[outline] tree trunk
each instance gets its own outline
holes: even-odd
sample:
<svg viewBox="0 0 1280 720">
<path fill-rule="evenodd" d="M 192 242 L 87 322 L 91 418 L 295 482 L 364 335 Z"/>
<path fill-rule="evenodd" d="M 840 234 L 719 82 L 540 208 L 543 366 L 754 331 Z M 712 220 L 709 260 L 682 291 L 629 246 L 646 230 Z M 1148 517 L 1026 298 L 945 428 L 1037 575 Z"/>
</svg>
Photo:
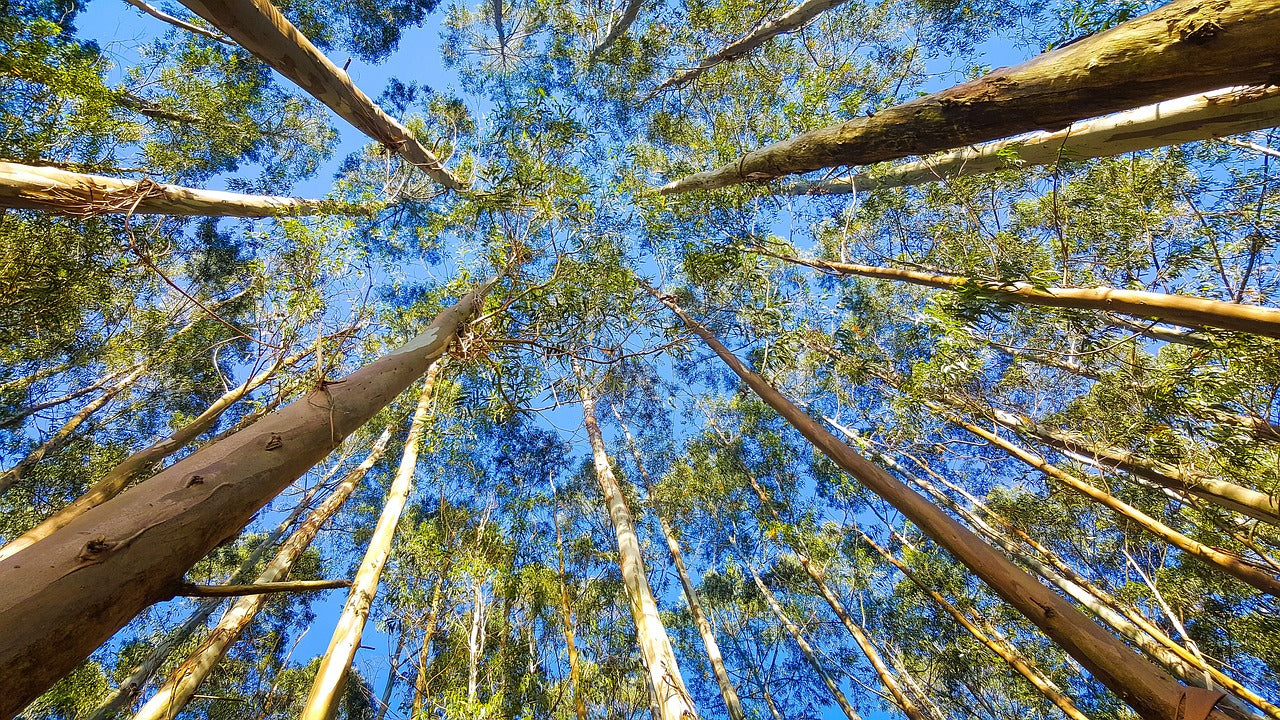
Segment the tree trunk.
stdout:
<svg viewBox="0 0 1280 720">
<path fill-rule="evenodd" d="M 134 716 L 132 720 L 170 720 L 176 718 L 230 647 L 271 597 L 259 594 L 244 596 L 235 601 L 203 642 Z M 287 577 L 293 566 L 307 549 L 323 525 L 341 508 L 373 466 L 382 458 L 393 431 L 388 426 L 374 443 L 364 461 L 345 476 L 339 485 L 297 528 L 255 580 L 259 583 L 276 582 Z"/>
<path fill-rule="evenodd" d="M 684 594 L 696 627 L 703 642 L 713 673 L 731 720 L 746 720 L 739 697 L 728 673 L 712 627 L 705 613 L 697 590 L 690 576 L 674 530 L 660 507 L 653 503 L 652 509 L 658 519 L 660 529 L 681 583 Z M 614 414 L 623 432 L 647 491 L 652 487 L 652 481 L 645 469 L 638 445 L 615 407 Z"/>
<path fill-rule="evenodd" d="M 473 598 L 470 628 L 468 638 L 468 666 L 467 699 L 469 703 L 474 705 L 477 701 L 477 692 L 479 672 L 479 666 L 484 650 L 486 615 L 486 601 L 483 590 L 483 578 L 475 577 L 472 583 L 472 592 Z"/>
<path fill-rule="evenodd" d="M 1106 288 L 1036 287 L 1026 282 L 979 281 L 960 276 L 801 258 L 767 253 L 782 260 L 845 276 L 856 276 L 897 281 L 952 291 L 976 291 L 1001 300 L 1048 307 L 1100 310 L 1156 318 L 1162 322 L 1194 328 L 1212 327 L 1280 339 L 1280 309 L 1254 305 L 1245 305 L 1184 295 Z"/>
<path fill-rule="evenodd" d="M 1280 526 L 1280 498 L 1265 493 L 1200 474 L 1193 475 L 1161 462 L 1141 457 L 1120 448 L 1099 446 L 1065 433 L 1044 428 L 1027 418 L 998 410 L 991 412 L 994 421 L 1016 433 L 1024 433 L 1076 459 L 1104 470 L 1124 472 L 1163 487 L 1198 496 L 1220 507 L 1247 515 L 1270 524 Z"/>
<path fill-rule="evenodd" d="M 104 214 L 157 214 L 181 216 L 242 217 L 247 218 L 335 214 L 372 215 L 382 208 L 381 204 L 358 205 L 322 200 L 310 200 L 288 197 L 247 195 L 238 193 L 206 190 L 157 183 L 150 180 L 138 181 L 71 172 L 52 167 L 23 165 L 10 162 L 0 162 L 0 208 L 30 209 L 81 217 Z"/>
<path fill-rule="evenodd" d="M 349 595 L 326 652 L 322 659 L 305 706 L 300 716 L 301 720 L 328 720 L 335 717 L 355 653 L 359 647 L 365 623 L 378 588 L 382 570 L 390 554 L 397 526 L 413 487 L 421 440 L 431 409 L 434 385 L 445 361 L 437 360 L 427 372 L 404 445 L 402 457 L 360 567 L 357 571 Z"/>
<path fill-rule="evenodd" d="M 30 374 L 8 380 L 0 384 L 0 394 L 25 390 L 35 383 L 66 371 L 76 366 L 75 362 L 69 360 L 52 365 L 40 367 Z"/>
<path fill-rule="evenodd" d="M 428 679 L 427 672 L 431 655 L 432 644 L 437 631 L 440 607 L 446 581 L 446 573 L 442 571 L 433 592 L 428 616 L 424 625 L 422 646 L 420 650 L 417 666 L 417 673 L 409 720 L 419 720 L 424 717 L 422 713 L 422 705 L 427 695 L 428 689 Z"/>
<path fill-rule="evenodd" d="M 1008 531 L 1014 533 L 1045 558 L 1049 565 L 1027 552 L 1013 540 L 943 493 L 931 483 L 908 470 L 887 456 L 876 454 L 877 458 L 891 467 L 961 517 L 978 533 L 1086 608 L 1109 627 L 1184 681 L 1202 686 L 1206 683 L 1204 673 L 1209 673 L 1215 681 L 1266 712 L 1270 717 L 1280 720 L 1280 710 L 1217 669 L 1205 664 L 1143 617 L 1080 575 L 1066 562 L 961 488 L 938 476 L 939 480 L 965 497 Z M 862 444 L 862 440 L 850 431 L 841 429 L 851 440 Z"/>
<path fill-rule="evenodd" d="M 646 669 L 648 685 L 654 693 L 662 720 L 683 720 L 698 716 L 687 691 L 673 650 L 648 582 L 633 518 L 610 465 L 596 416 L 595 403 L 586 379 L 580 368 L 574 367 L 579 377 L 579 390 L 583 405 L 584 418 L 593 453 L 594 469 L 618 542 L 620 568 L 635 624 L 637 640 Z"/>
<path fill-rule="evenodd" d="M 561 615 L 570 671 L 571 688 L 573 696 L 576 720 L 586 720 L 587 716 L 584 693 L 581 686 L 581 673 L 576 645 L 571 598 L 568 586 L 565 568 L 562 531 L 559 522 L 559 502 L 553 512 L 553 522 L 555 526 L 558 561 L 558 575 L 560 587 Z"/>
<path fill-rule="evenodd" d="M 39 402 L 14 410 L 0 421 L 0 429 L 12 428 L 19 425 L 28 417 L 43 410 L 60 405 L 98 390 L 109 384 L 121 375 L 117 371 L 105 375 L 93 382 L 52 399 Z"/>
<path fill-rule="evenodd" d="M 124 711 L 139 695 L 158 669 L 168 658 L 174 648 L 184 643 L 196 630 L 204 627 L 208 619 L 221 604 L 221 599 L 203 601 L 181 626 L 155 645 L 143 660 L 99 705 L 86 720 L 109 720 Z M 228 584 L 240 583 L 250 579 L 249 575 L 267 551 L 276 545 L 292 525 L 310 507 L 310 502 L 340 465 L 336 463 L 333 468 L 317 485 L 307 492 L 291 513 L 265 538 L 254 549 L 244 560 L 228 580 Z"/>
<path fill-rule="evenodd" d="M 616 42 L 621 37 L 625 34 L 637 18 L 643 4 L 643 0 L 628 0 L 622 16 L 612 26 L 609 32 L 590 53 L 588 59 L 588 64 L 594 64 L 597 58 Z"/>
<path fill-rule="evenodd" d="M 404 648 L 406 634 L 402 632 L 398 635 L 396 648 L 391 663 L 387 678 L 384 684 L 383 690 L 378 700 L 378 708 L 373 720 L 383 720 L 389 707 L 389 703 L 398 673 L 401 658 Z"/>
<path fill-rule="evenodd" d="M 486 282 L 439 315 L 425 332 L 342 380 L 330 383 L 220 442 L 209 444 L 148 480 L 89 511 L 26 552 L 0 562 L 0 586 L 10 589 L 0 597 L 0 679 L 0 717 L 16 712 L 56 682 L 144 608 L 164 597 L 192 565 L 242 528 L 257 510 L 311 467 L 425 372 L 451 343 L 459 326 L 471 315 L 497 278 Z"/>
<path fill-rule="evenodd" d="M 1077 161 L 1229 136 L 1274 127 L 1280 119 L 1280 88 L 1259 86 L 1228 88 L 1187 96 L 1073 124 L 1055 132 L 1037 132 L 1030 135 L 957 150 L 876 172 L 863 173 L 810 183 L 796 183 L 785 188 L 785 194 L 839 194 L 912 186 L 946 178 L 984 174 L 1014 167 L 1054 165 L 1063 160 Z"/>
<path fill-rule="evenodd" d="M 1183 686 L 1083 615 L 1072 605 L 1040 583 L 953 518 L 835 438 L 757 374 L 749 370 L 708 331 L 681 309 L 672 297 L 647 289 L 677 314 L 687 327 L 707 344 L 755 392 L 831 460 L 925 531 L 934 541 L 954 555 L 1005 600 L 1015 607 L 1143 717 L 1198 720 L 1215 715 L 1214 706 L 1223 694 Z"/>
<path fill-rule="evenodd" d="M 94 414 L 123 391 L 131 387 L 146 369 L 146 362 L 134 366 L 128 375 L 101 395 L 91 401 L 68 419 L 55 433 L 25 456 L 14 466 L 0 473 L 0 493 L 5 492 L 24 477 L 27 471 L 50 454 L 58 451 L 73 439 L 76 430 Z"/>
<path fill-rule="evenodd" d="M 1207 546 L 1177 531 L 1107 492 L 1096 487 L 1046 461 L 1041 457 L 985 429 L 948 414 L 942 405 L 925 400 L 925 405 L 954 424 L 985 440 L 992 445 L 1086 497 L 1106 507 L 1122 519 L 1131 522 L 1192 557 L 1213 567 L 1274 597 L 1280 597 L 1280 579 L 1245 562 L 1241 558 Z"/>
<path fill-rule="evenodd" d="M 336 66 L 322 53 L 268 0 L 181 0 L 186 7 L 222 31 L 269 66 L 324 104 L 362 133 L 400 155 L 449 190 L 462 190 L 466 187 L 443 166 L 435 155 L 419 141 L 409 129 L 389 116 L 354 84 L 346 72 Z"/>
<path fill-rule="evenodd" d="M 1032 667 L 1020 653 L 1010 646 L 998 642 L 980 629 L 944 597 L 926 584 L 906 565 L 875 542 L 859 529 L 858 533 L 862 540 L 874 549 L 887 561 L 903 573 L 905 577 L 933 600 L 942 609 L 953 618 L 975 638 L 1020 674 L 1036 689 L 1067 715 L 1072 720 L 1091 720 L 1077 708 L 1072 700 L 1061 692 L 1039 669 Z"/>
<path fill-rule="evenodd" d="M 849 703 L 846 696 L 823 667 L 815 651 L 804 637 L 801 630 L 785 613 L 771 590 L 765 585 L 752 565 L 745 562 L 755 584 L 764 597 L 769 607 L 775 616 L 793 638 L 804 656 L 823 681 L 836 703 L 849 720 L 862 720 Z"/>
<path fill-rule="evenodd" d="M 41 540 L 89 510 L 116 496 L 138 478 L 151 470 L 160 462 L 191 442 L 212 427 L 226 410 L 242 398 L 275 376 L 277 372 L 296 363 L 311 352 L 310 348 L 291 356 L 279 359 L 270 367 L 220 396 L 200 415 L 162 440 L 132 454 L 95 483 L 80 497 L 39 524 L 0 548 L 0 561 Z"/>
<path fill-rule="evenodd" d="M 863 165 L 971 145 L 1035 130 L 1057 130 L 1075 121 L 1234 85 L 1267 84 L 1280 70 L 1280 47 L 1274 41 L 1280 29 L 1280 4 L 1270 0 L 1225 0 L 1210 7 L 1197 0 L 1176 0 L 1160 8 L 1110 29 L 1063 46 L 1014 67 L 1001 68 L 975 80 L 863 117 L 803 134 L 747 154 L 720 168 L 686 177 L 662 187 L 663 194 L 713 188 L 842 165 Z"/>
<path fill-rule="evenodd" d="M 742 37 L 703 59 L 694 67 L 674 74 L 660 84 L 641 99 L 640 104 L 644 104 L 668 88 L 677 88 L 685 85 L 714 67 L 741 57 L 755 50 L 776 36 L 793 32 L 803 27 L 823 12 L 843 4 L 847 0 L 805 0 L 782 15 L 757 26 Z"/>
</svg>

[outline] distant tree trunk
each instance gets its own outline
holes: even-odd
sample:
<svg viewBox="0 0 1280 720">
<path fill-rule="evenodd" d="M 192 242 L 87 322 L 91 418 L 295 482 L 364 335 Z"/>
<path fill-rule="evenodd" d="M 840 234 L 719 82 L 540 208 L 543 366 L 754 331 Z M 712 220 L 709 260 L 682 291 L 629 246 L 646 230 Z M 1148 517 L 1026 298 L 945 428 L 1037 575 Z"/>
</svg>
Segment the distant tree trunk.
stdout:
<svg viewBox="0 0 1280 720">
<path fill-rule="evenodd" d="M 423 638 L 418 660 L 414 691 L 411 708 L 410 720 L 417 720 L 423 717 L 422 707 L 429 690 L 427 673 L 431 656 L 432 645 L 439 623 L 439 614 L 447 575 L 443 571 L 433 591 L 429 612 L 423 628 Z"/>
<path fill-rule="evenodd" d="M 378 701 L 378 708 L 373 720 L 383 720 L 388 709 L 400 665 L 400 659 L 404 649 L 406 634 L 402 632 L 398 634 L 396 647 L 386 681 Z"/>
<path fill-rule="evenodd" d="M 172 720 L 176 718 L 227 651 L 266 603 L 271 595 L 245 595 L 235 601 L 203 642 L 134 716 L 132 720 Z M 369 471 L 382 458 L 393 431 L 388 426 L 374 443 L 364 461 L 346 475 L 338 486 L 293 532 L 271 561 L 257 577 L 255 583 L 277 582 L 287 577 L 296 562 L 307 549 L 321 528 L 345 503 Z"/>
<path fill-rule="evenodd" d="M 662 509 L 654 502 L 652 508 L 659 521 L 660 529 L 681 583 L 684 594 L 696 627 L 703 642 L 713 673 L 731 720 L 746 720 L 739 697 L 728 673 L 712 627 L 703 609 L 699 595 L 687 569 L 675 532 Z M 645 469 L 638 445 L 615 407 L 614 413 L 632 452 L 637 468 L 647 490 L 652 487 L 652 481 Z"/>
<path fill-rule="evenodd" d="M 89 655 L 144 608 L 168 596 L 190 566 L 242 528 L 256 512 L 410 385 L 445 351 L 460 325 L 472 314 L 496 279 L 486 282 L 439 315 L 424 333 L 338 382 L 332 382 L 228 438 L 205 447 L 87 513 L 23 553 L 0 562 L 0 586 L 9 589 L 0 596 L 0 668 L 0 716 L 18 712 Z"/>
<path fill-rule="evenodd" d="M 572 603 L 566 575 L 562 533 L 559 521 L 559 502 L 553 512 L 553 521 L 555 526 L 558 562 L 558 574 L 560 589 L 561 615 L 570 671 L 570 679 L 575 711 L 576 720 L 586 720 L 587 712 L 583 690 L 581 684 L 581 672 L 575 638 Z"/>
<path fill-rule="evenodd" d="M 1014 533 L 1044 557 L 1048 564 L 1029 553 L 1016 542 L 962 505 L 954 501 L 931 483 L 886 456 L 877 453 L 877 457 L 965 520 L 974 530 L 1091 612 L 1109 627 L 1184 681 L 1204 687 L 1206 683 L 1205 673 L 1209 673 L 1213 680 L 1266 712 L 1270 717 L 1280 720 L 1280 710 L 1217 669 L 1204 663 L 1139 614 L 1080 575 L 1066 562 L 958 486 L 948 483 L 948 487 L 960 493 L 1009 532 Z M 844 431 L 852 441 L 862 442 L 857 436 Z"/>
<path fill-rule="evenodd" d="M 741 57 L 755 50 L 776 36 L 793 32 L 803 27 L 823 12 L 842 4 L 848 0 L 805 0 L 782 15 L 757 26 L 743 36 L 704 58 L 694 67 L 674 74 L 648 93 L 639 103 L 645 103 L 666 89 L 685 85 L 714 67 Z"/>
<path fill-rule="evenodd" d="M 952 291 L 976 291 L 1001 300 L 1050 307 L 1102 310 L 1156 318 L 1163 322 L 1195 328 L 1213 327 L 1280 339 L 1280 309 L 1254 305 L 1245 305 L 1184 295 L 1108 288 L 1080 288 L 1062 287 L 1038 288 L 1027 282 L 978 281 L 960 276 L 802 258 L 765 253 L 784 261 L 846 276 L 856 276 L 897 281 Z"/>
<path fill-rule="evenodd" d="M 1120 448 L 1098 445 L 1066 433 L 1042 427 L 1028 418 L 995 409 L 991 415 L 996 422 L 1016 433 L 1025 434 L 1077 459 L 1105 470 L 1124 472 L 1163 487 L 1198 496 L 1220 507 L 1247 515 L 1280 527 L 1280 498 L 1258 491 L 1205 475 L 1187 473 L 1173 466 L 1140 456 Z"/>
<path fill-rule="evenodd" d="M 130 388 L 143 373 L 147 367 L 146 363 L 139 363 L 122 379 L 102 394 L 92 400 L 68 419 L 55 433 L 26 455 L 12 467 L 0 473 L 0 493 L 5 492 L 24 477 L 31 467 L 51 454 L 55 453 L 71 441 L 75 436 L 75 431 L 94 414 L 122 392 Z M 6 556 L 0 555 L 0 561 Z"/>
<path fill-rule="evenodd" d="M 1132 332 L 1138 335 L 1163 342 L 1199 348 L 1206 348 L 1212 346 L 1211 340 L 1202 333 L 1186 330 L 1180 330 L 1162 327 L 1149 322 L 1145 323 L 1136 321 L 1110 313 L 1101 313 L 1101 319 L 1104 324 L 1120 329 Z"/>
<path fill-rule="evenodd" d="M 1064 129 L 968 147 L 891 168 L 810 183 L 797 183 L 785 188 L 786 194 L 838 194 L 917 185 L 937 180 L 989 173 L 1012 167 L 1055 165 L 1061 160 L 1078 161 L 1234 135 L 1274 127 L 1280 114 L 1280 89 L 1261 86 L 1227 88 L 1174 99 L 1094 119 L 1077 122 Z"/>
<path fill-rule="evenodd" d="M 87 385 L 82 386 L 55 398 L 39 402 L 14 410 L 0 421 L 0 429 L 18 426 L 28 417 L 43 410 L 60 405 L 98 390 L 109 384 L 120 376 L 120 372 L 112 372 L 104 375 L 97 380 Z"/>
<path fill-rule="evenodd" d="M 472 582 L 472 608 L 470 628 L 468 638 L 468 667 L 467 698 L 469 703 L 476 703 L 479 674 L 479 666 L 484 650 L 487 604 L 483 588 L 483 578 L 476 576 Z"/>
<path fill-rule="evenodd" d="M 592 50 L 589 55 L 588 64 L 594 64 L 597 58 L 601 55 L 621 37 L 625 34 L 637 18 L 643 4 L 643 0 L 628 0 L 622 15 L 612 26 L 608 34 Z"/>
<path fill-rule="evenodd" d="M 1280 29 L 1280 6 L 1269 0 L 1238 0 L 1209 8 L 1197 0 L 1175 0 L 1163 7 L 1110 29 L 1063 46 L 1012 67 L 1001 68 L 969 82 L 863 117 L 806 133 L 746 154 L 715 170 L 684 177 L 661 188 L 665 194 L 713 188 L 842 165 L 862 165 L 967 146 L 1035 130 L 1057 130 L 1073 122 L 1187 95 L 1237 85 L 1267 84 L 1280 70 L 1280 49 L 1274 41 Z"/>
<path fill-rule="evenodd" d="M 661 715 L 660 720 L 684 720 L 698 716 L 687 691 L 673 650 L 648 582 L 633 518 L 610 465 L 596 416 L 595 404 L 588 381 L 579 368 L 575 368 L 579 377 L 579 392 L 582 400 L 584 417 L 590 443 L 592 447 L 595 473 L 617 537 L 620 567 L 636 629 L 637 640 L 646 669 L 648 684 L 654 692 Z"/>
<path fill-rule="evenodd" d="M 434 385 L 445 361 L 437 360 L 427 372 L 404 444 L 402 456 L 362 562 L 356 573 L 349 595 L 326 652 L 322 659 L 305 706 L 300 716 L 301 720 L 328 720 L 335 717 L 372 603 L 377 591 L 383 568 L 390 554 L 397 526 L 413 487 L 421 441 L 432 406 Z"/>
<path fill-rule="evenodd" d="M 331 201 L 302 199 L 289 197 L 249 195 L 229 192 L 205 190 L 157 183 L 149 180 L 138 181 L 71 172 L 52 167 L 24 165 L 0 161 L 0 208 L 28 209 L 78 216 L 109 214 L 155 214 L 183 216 L 240 217 L 268 217 L 337 214 L 356 215 L 372 215 L 382 208 L 381 204 L 356 205 Z"/>
<path fill-rule="evenodd" d="M 860 716 L 852 707 L 842 691 L 822 665 L 815 651 L 804 637 L 800 628 L 786 615 L 774 594 L 763 582 L 752 565 L 744 561 L 756 586 L 764 597 L 771 611 L 792 637 L 803 654 L 825 685 L 836 703 L 849 720 L 861 720 Z"/>
<path fill-rule="evenodd" d="M 1014 458 L 1036 469 L 1080 494 L 1108 508 L 1124 521 L 1129 521 L 1190 556 L 1275 597 L 1280 597 L 1280 579 L 1245 562 L 1241 558 L 1207 546 L 1177 531 L 1129 504 L 1048 462 L 1043 458 L 983 428 L 950 415 L 940 404 L 925 401 L 925 405 L 956 425 L 985 440 Z"/>
<path fill-rule="evenodd" d="M 647 288 L 654 296 L 674 311 L 693 333 L 699 336 L 747 385 L 825 455 L 874 493 L 888 502 L 952 554 L 1138 712 L 1146 717 L 1200 720 L 1215 715 L 1214 706 L 1223 694 L 1184 687 L 1098 626 L 1060 596 L 1048 589 L 957 521 L 834 437 L 757 374 L 749 370 L 707 330 L 681 309 L 674 299 Z"/>
<path fill-rule="evenodd" d="M 443 167 L 438 159 L 408 128 L 389 116 L 354 84 L 346 72 L 336 66 L 322 53 L 282 14 L 267 0 L 181 0 L 186 7 L 222 31 L 271 67 L 328 107 L 358 130 L 401 156 L 448 190 L 464 190 L 464 184 Z"/>
<path fill-rule="evenodd" d="M 858 528 L 858 534 L 864 542 L 874 549 L 887 561 L 903 573 L 906 578 L 914 584 L 975 638 L 1025 678 L 1036 689 L 1067 715 L 1072 720 L 1089 720 L 1062 691 L 1038 669 L 1033 667 L 1024 657 L 1013 648 L 997 641 L 991 636 L 981 630 L 943 596 L 924 582 L 905 564 L 878 544 Z"/>
<path fill-rule="evenodd" d="M 188 444 L 212 427 L 227 409 L 258 387 L 270 380 L 283 368 L 291 367 L 312 351 L 308 349 L 290 356 L 278 359 L 269 368 L 246 380 L 217 399 L 200 415 L 168 436 L 129 456 L 94 484 L 77 499 L 0 549 L 0 560 L 9 557 L 48 536 L 92 508 L 117 495 L 137 479 L 151 470 L 160 462 Z"/>
<path fill-rule="evenodd" d="M 8 380 L 0 384 L 0 393 L 6 393 L 25 390 L 36 383 L 75 367 L 76 363 L 72 361 L 65 361 L 56 364 L 40 367 L 30 374 Z"/>
</svg>

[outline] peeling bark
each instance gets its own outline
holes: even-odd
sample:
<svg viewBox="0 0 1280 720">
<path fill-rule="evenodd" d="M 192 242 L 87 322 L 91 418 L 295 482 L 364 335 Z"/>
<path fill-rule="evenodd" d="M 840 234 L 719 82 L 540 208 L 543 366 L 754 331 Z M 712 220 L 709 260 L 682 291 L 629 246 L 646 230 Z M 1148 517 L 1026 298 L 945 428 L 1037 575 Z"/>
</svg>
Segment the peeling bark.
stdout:
<svg viewBox="0 0 1280 720">
<path fill-rule="evenodd" d="M 716 188 L 842 165 L 864 165 L 1000 139 L 1035 130 L 1059 130 L 1073 122 L 1192 94 L 1238 85 L 1270 84 L 1280 72 L 1280 2 L 1273 0 L 1175 0 L 1161 8 L 1100 33 L 1063 46 L 1018 65 L 997 70 L 975 80 L 863 117 L 806 133 L 753 151 L 719 168 L 685 177 L 661 187 L 664 194 Z"/>
</svg>

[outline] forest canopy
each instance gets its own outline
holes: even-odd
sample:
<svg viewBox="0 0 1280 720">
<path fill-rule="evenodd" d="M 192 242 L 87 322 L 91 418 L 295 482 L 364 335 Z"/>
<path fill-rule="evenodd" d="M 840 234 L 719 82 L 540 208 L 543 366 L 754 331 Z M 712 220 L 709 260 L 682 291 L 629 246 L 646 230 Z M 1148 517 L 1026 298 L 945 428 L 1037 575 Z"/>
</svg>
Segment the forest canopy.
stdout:
<svg viewBox="0 0 1280 720">
<path fill-rule="evenodd" d="M 1280 720 L 1280 142 L 1280 0 L 786 0 L 392 0 L 0 0 L 0 717 L 49 720 L 316 720 L 537 719 Z"/>
</svg>

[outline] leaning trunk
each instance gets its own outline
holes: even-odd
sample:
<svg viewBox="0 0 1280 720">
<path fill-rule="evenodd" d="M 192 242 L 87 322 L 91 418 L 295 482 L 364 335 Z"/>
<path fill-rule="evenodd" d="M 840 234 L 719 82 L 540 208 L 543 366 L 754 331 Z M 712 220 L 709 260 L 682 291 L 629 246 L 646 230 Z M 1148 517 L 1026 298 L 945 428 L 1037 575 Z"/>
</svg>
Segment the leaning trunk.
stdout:
<svg viewBox="0 0 1280 720">
<path fill-rule="evenodd" d="M 24 165 L 0 161 L 0 208 L 21 208 L 77 216 L 108 214 L 156 214 L 182 216 L 239 217 L 249 218 L 332 214 L 370 215 L 382 208 L 380 204 L 356 205 L 340 202 L 272 196 L 262 196 L 184 187 L 158 183 L 148 180 L 138 181 L 71 172 L 52 167 Z"/>
<path fill-rule="evenodd" d="M 362 133 L 398 154 L 446 188 L 453 190 L 465 189 L 463 183 L 442 166 L 438 158 L 405 126 L 389 116 L 353 83 L 347 73 L 335 65 L 268 0 L 181 0 L 186 7 L 216 27 L 278 72 L 328 107 Z"/>
<path fill-rule="evenodd" d="M 749 387 L 830 459 L 874 493 L 891 504 L 967 567 L 1144 717 L 1201 720 L 1215 713 L 1214 706 L 1223 694 L 1185 687 L 1133 652 L 1128 646 L 1102 629 L 1056 593 L 1049 590 L 963 525 L 834 437 L 756 373 L 750 371 L 709 332 L 679 307 L 673 298 L 649 289 L 652 294 L 674 311 L 692 332 L 700 337 Z"/>
<path fill-rule="evenodd" d="M 1280 88 L 1253 86 L 1227 88 L 1153 104 L 1101 118 L 1078 122 L 1056 132 L 1038 132 L 1031 135 L 965 148 L 887 169 L 787 187 L 786 194 L 830 194 L 864 192 L 885 188 L 906 187 L 943 179 L 989 173 L 1013 167 L 1054 165 L 1063 160 L 1077 161 L 1241 134 L 1275 126 L 1280 116 Z"/>
<path fill-rule="evenodd" d="M 444 361 L 436 361 L 428 371 L 415 410 L 405 442 L 401 460 L 362 562 L 356 573 L 348 598 L 328 648 L 321 662 L 305 706 L 300 717 L 304 720 L 325 720 L 335 717 L 355 653 L 358 648 L 384 565 L 389 557 L 397 526 L 413 486 L 421 440 L 431 408 L 434 385 Z"/>
<path fill-rule="evenodd" d="M 0 717 L 18 711 L 68 672 L 147 606 L 167 597 L 190 567 L 245 526 L 255 513 L 409 386 L 443 353 L 495 280 L 490 280 L 439 315 L 424 333 L 338 382 L 331 382 L 220 442 L 210 444 L 113 499 L 89 511 L 26 552 L 0 562 L 0 586 L 10 589 L 0 597 L 0 680 Z"/>
<path fill-rule="evenodd" d="M 134 716 L 132 720 L 171 720 L 179 714 L 227 651 L 270 598 L 266 593 L 239 597 L 224 614 L 215 628 L 203 642 Z M 347 474 L 339 485 L 297 528 L 255 580 L 255 584 L 277 582 L 286 578 L 294 565 L 310 545 L 320 529 L 343 505 L 376 462 L 381 458 L 391 437 L 391 429 L 387 428 L 379 437 L 362 463 Z"/>
<path fill-rule="evenodd" d="M 665 194 L 707 189 L 844 165 L 862 165 L 967 146 L 1041 129 L 1056 130 L 1076 121 L 1196 93 L 1238 85 L 1269 84 L 1280 70 L 1280 45 L 1274 41 L 1280 29 L 1280 4 L 1272 0 L 1224 0 L 1211 6 L 1197 0 L 1175 0 L 1165 6 L 1103 32 L 1072 42 L 1014 67 L 1001 68 L 975 80 L 862 117 L 803 134 L 747 154 L 718 169 L 685 177 L 662 188 Z"/>
</svg>

